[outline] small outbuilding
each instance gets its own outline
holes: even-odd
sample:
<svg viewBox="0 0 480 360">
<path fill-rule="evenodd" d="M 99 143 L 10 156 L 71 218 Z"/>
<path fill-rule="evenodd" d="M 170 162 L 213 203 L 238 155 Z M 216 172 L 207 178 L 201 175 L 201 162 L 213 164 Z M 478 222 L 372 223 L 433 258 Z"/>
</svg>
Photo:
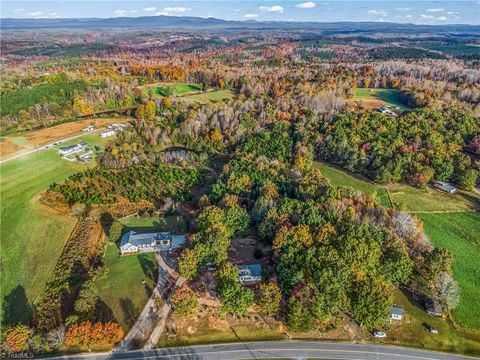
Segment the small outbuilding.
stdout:
<svg viewBox="0 0 480 360">
<path fill-rule="evenodd" d="M 429 314 L 440 317 L 441 315 L 442 317 L 443 313 L 441 305 L 433 300 L 434 299 L 428 299 L 426 300 L 425 301 L 425 311 Z"/>
<path fill-rule="evenodd" d="M 115 135 L 115 131 L 114 130 L 111 130 L 103 132 L 99 135 L 103 138 L 109 137 Z"/>
<path fill-rule="evenodd" d="M 390 309 L 390 315 L 389 315 L 391 320 L 395 320 L 399 321 L 403 320 L 404 312 L 403 308 L 392 306 Z"/>
<path fill-rule="evenodd" d="M 450 183 L 442 181 L 438 181 L 434 180 L 432 182 L 433 187 L 450 194 L 455 194 L 453 193 L 457 192 L 457 188 L 450 184 Z"/>
</svg>

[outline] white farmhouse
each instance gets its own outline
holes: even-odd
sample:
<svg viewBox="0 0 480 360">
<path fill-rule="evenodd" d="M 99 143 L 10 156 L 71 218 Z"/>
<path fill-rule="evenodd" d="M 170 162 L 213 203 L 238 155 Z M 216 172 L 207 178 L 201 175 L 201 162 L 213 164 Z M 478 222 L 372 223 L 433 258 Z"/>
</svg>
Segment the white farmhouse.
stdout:
<svg viewBox="0 0 480 360">
<path fill-rule="evenodd" d="M 99 135 L 103 138 L 109 137 L 115 135 L 115 131 L 113 130 L 110 130 L 103 132 Z"/>
<path fill-rule="evenodd" d="M 185 243 L 185 235 L 176 235 L 170 232 L 146 233 L 138 233 L 134 231 L 129 231 L 122 236 L 120 246 L 120 251 L 122 255 L 125 254 L 143 252 L 166 251 L 171 251 L 182 248 Z"/>
</svg>

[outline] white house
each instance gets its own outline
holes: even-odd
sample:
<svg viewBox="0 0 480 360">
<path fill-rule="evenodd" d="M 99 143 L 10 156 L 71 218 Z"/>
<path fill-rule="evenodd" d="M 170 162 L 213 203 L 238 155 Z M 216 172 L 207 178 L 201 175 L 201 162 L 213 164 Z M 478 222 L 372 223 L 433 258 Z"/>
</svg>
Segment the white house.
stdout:
<svg viewBox="0 0 480 360">
<path fill-rule="evenodd" d="M 392 306 L 390 309 L 390 319 L 393 320 L 401 321 L 402 320 L 404 315 L 404 311 L 403 308 Z"/>
<path fill-rule="evenodd" d="M 433 180 L 432 183 L 433 187 L 434 187 L 445 192 L 451 194 L 455 194 L 453 193 L 457 192 L 457 188 L 447 182 L 443 181 L 439 181 Z"/>
<path fill-rule="evenodd" d="M 114 130 L 111 130 L 103 132 L 99 135 L 103 138 L 109 137 L 115 135 L 115 131 Z"/>
<path fill-rule="evenodd" d="M 262 269 L 260 264 L 250 264 L 246 265 L 239 265 L 237 266 L 238 270 L 238 277 L 239 281 L 243 283 L 247 283 L 260 282 L 262 279 Z"/>
<path fill-rule="evenodd" d="M 141 252 L 170 251 L 181 248 L 185 245 L 185 235 L 176 235 L 170 232 L 146 233 L 138 233 L 134 231 L 129 231 L 122 236 L 120 246 L 120 251 L 122 255 L 125 254 Z"/>
<path fill-rule="evenodd" d="M 62 155 L 70 154 L 76 152 L 83 150 L 87 145 L 87 143 L 83 141 L 82 142 L 68 146 L 62 147 L 59 150 L 59 154 Z"/>
</svg>

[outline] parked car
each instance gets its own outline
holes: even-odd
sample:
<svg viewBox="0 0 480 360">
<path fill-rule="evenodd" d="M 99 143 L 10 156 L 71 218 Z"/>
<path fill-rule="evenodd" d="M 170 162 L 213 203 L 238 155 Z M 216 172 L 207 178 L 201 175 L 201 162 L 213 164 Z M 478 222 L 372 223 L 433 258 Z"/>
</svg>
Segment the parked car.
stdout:
<svg viewBox="0 0 480 360">
<path fill-rule="evenodd" d="M 380 338 L 384 338 L 386 337 L 386 333 L 381 331 L 375 331 L 373 335 L 375 336 L 373 337 Z"/>
<path fill-rule="evenodd" d="M 438 329 L 435 327 L 431 325 L 428 325 L 428 330 L 429 332 L 434 334 L 438 334 Z"/>
</svg>

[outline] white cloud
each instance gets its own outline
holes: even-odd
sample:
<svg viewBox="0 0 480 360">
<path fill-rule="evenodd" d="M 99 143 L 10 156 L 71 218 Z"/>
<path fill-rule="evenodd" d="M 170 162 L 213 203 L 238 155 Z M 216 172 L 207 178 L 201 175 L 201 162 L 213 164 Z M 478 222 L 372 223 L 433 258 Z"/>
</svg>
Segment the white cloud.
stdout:
<svg viewBox="0 0 480 360">
<path fill-rule="evenodd" d="M 413 8 L 405 7 L 398 7 L 394 9 L 397 11 L 406 12 L 408 11 L 411 11 L 412 9 Z"/>
<path fill-rule="evenodd" d="M 127 11 L 125 10 L 117 10 L 114 12 L 115 16 L 121 17 L 126 15 Z"/>
<path fill-rule="evenodd" d="M 188 11 L 191 9 L 184 7 L 165 7 L 160 11 L 156 13 L 157 16 L 162 15 L 166 16 L 170 16 L 183 13 Z"/>
<path fill-rule="evenodd" d="M 446 16 L 439 16 L 441 17 L 437 17 L 436 16 L 435 21 L 444 21 L 448 20 Z"/>
<path fill-rule="evenodd" d="M 405 14 L 405 18 L 410 19 L 414 18 L 413 17 L 411 14 L 407 14 L 406 16 Z"/>
<path fill-rule="evenodd" d="M 129 12 L 133 14 L 137 13 L 137 10 L 132 10 Z"/>
<path fill-rule="evenodd" d="M 34 11 L 32 12 L 27 12 L 27 16 L 28 15 L 31 17 L 35 18 L 42 17 L 43 13 L 42 11 Z"/>
<path fill-rule="evenodd" d="M 297 4 L 295 7 L 303 9 L 308 9 L 315 8 L 315 6 L 316 6 L 314 2 L 310 1 L 309 2 L 301 3 Z"/>
<path fill-rule="evenodd" d="M 156 7 L 147 7 L 143 9 L 145 12 L 151 12 L 156 11 Z"/>
<path fill-rule="evenodd" d="M 450 15 L 455 15 L 453 14 L 457 15 L 460 13 L 456 11 L 448 11 L 447 14 Z"/>
<path fill-rule="evenodd" d="M 20 9 L 16 9 L 12 12 L 16 13 L 20 13 L 24 11 L 24 9 L 22 8 L 18 8 Z"/>
<path fill-rule="evenodd" d="M 282 13 L 284 12 L 284 8 L 283 7 L 278 5 L 275 5 L 270 7 L 266 6 L 260 6 L 259 9 L 260 11 L 270 13 Z"/>
<path fill-rule="evenodd" d="M 252 19 L 260 17 L 259 16 L 259 15 L 255 13 L 251 13 L 250 14 L 246 14 L 245 13 L 244 18 Z"/>
<path fill-rule="evenodd" d="M 436 17 L 432 15 L 421 14 L 420 17 L 423 19 L 431 21 L 446 21 L 449 19 L 445 16 L 440 16 Z"/>
<path fill-rule="evenodd" d="M 443 8 L 432 8 L 425 10 L 428 12 L 435 12 L 433 13 L 439 12 L 443 12 L 446 10 Z"/>
<path fill-rule="evenodd" d="M 367 11 L 367 14 L 372 15 L 378 15 L 384 17 L 388 16 L 388 12 L 384 10 L 377 10 L 374 9 Z"/>
<path fill-rule="evenodd" d="M 426 19 L 434 19 L 434 16 L 432 15 L 421 14 L 421 18 Z"/>
</svg>

